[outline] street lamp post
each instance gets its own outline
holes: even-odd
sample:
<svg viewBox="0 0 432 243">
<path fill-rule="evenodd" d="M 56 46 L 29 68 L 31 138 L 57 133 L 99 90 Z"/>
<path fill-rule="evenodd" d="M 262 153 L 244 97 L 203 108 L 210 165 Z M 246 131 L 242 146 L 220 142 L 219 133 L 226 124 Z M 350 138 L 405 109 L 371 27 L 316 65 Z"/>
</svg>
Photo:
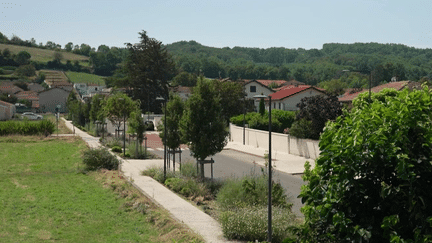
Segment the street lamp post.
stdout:
<svg viewBox="0 0 432 243">
<path fill-rule="evenodd" d="M 167 116 L 166 107 L 167 109 L 166 100 L 162 97 L 157 97 L 156 100 L 163 101 L 161 102 L 165 103 L 164 114 L 164 179 L 166 179 L 166 168 L 167 163 L 166 159 L 167 155 L 166 142 L 167 132 L 166 121 L 167 119 L 166 114 Z"/>
<path fill-rule="evenodd" d="M 269 175 L 268 182 L 268 242 L 272 242 L 272 152 L 271 147 L 272 149 L 271 142 L 272 125 L 271 122 L 271 96 L 259 95 L 257 95 L 253 97 L 256 98 L 268 98 L 269 100 L 269 146 L 268 161 L 269 159 L 268 166 L 268 177 Z"/>
</svg>

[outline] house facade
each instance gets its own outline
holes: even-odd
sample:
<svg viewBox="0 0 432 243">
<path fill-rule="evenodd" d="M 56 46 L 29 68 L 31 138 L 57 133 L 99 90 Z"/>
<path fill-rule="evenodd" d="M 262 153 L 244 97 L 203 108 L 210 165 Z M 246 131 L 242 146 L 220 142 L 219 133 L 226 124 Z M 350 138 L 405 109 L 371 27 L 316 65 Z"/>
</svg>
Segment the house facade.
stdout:
<svg viewBox="0 0 432 243">
<path fill-rule="evenodd" d="M 274 91 L 270 88 L 264 84 L 256 80 L 252 80 L 250 81 L 246 81 L 244 85 L 246 96 L 247 99 L 254 99 L 254 96 L 263 94 L 267 96 L 273 93 Z"/>
<path fill-rule="evenodd" d="M 63 113 L 67 111 L 66 103 L 70 92 L 66 90 L 59 88 L 53 88 L 39 92 L 39 104 L 41 112 L 50 112 L 54 113 L 58 105 L 60 107 L 59 112 Z"/>
<path fill-rule="evenodd" d="M 300 103 L 301 99 L 318 95 L 326 95 L 325 90 L 313 86 L 307 85 L 291 85 L 284 87 L 278 91 L 270 95 L 272 98 L 272 109 L 277 109 L 289 111 L 294 111 L 298 110 L 297 104 Z M 266 109 L 269 110 L 269 103 L 267 98 L 266 103 Z M 254 102 L 257 104 L 260 104 L 258 99 Z"/>
<path fill-rule="evenodd" d="M 13 118 L 13 117 L 16 113 L 16 109 L 15 105 L 10 103 L 6 102 L 0 100 L 0 121 L 9 120 Z"/>
</svg>

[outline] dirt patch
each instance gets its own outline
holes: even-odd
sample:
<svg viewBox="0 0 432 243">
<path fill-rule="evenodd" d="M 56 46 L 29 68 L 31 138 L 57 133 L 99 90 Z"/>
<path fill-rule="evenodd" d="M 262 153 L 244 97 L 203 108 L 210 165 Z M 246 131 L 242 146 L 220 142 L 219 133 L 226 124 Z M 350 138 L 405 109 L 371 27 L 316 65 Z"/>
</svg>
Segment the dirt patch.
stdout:
<svg viewBox="0 0 432 243">
<path fill-rule="evenodd" d="M 27 194 L 29 195 L 25 195 L 27 196 L 22 199 L 25 201 L 35 201 L 35 197 L 33 195 Z"/>
<path fill-rule="evenodd" d="M 14 184 L 18 187 L 24 189 L 28 188 L 28 186 L 27 185 L 23 185 L 19 183 L 17 179 L 13 178 L 11 179 Z"/>
<path fill-rule="evenodd" d="M 44 230 L 40 230 L 37 235 L 39 239 L 44 240 L 49 240 L 51 237 L 51 232 Z"/>
</svg>

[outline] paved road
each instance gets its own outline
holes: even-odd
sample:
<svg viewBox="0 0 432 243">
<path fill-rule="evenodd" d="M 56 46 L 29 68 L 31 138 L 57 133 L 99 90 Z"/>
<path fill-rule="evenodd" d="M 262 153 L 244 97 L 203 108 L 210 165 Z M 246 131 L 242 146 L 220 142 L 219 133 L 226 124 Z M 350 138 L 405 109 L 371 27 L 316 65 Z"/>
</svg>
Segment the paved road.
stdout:
<svg viewBox="0 0 432 243">
<path fill-rule="evenodd" d="M 264 161 L 262 157 L 255 156 L 232 150 L 224 150 L 212 157 L 216 161 L 213 167 L 214 171 L 214 178 L 221 179 L 232 177 L 240 177 L 252 173 L 253 171 L 258 174 L 261 173 L 261 166 L 254 163 L 256 161 Z M 300 211 L 302 205 L 301 200 L 297 197 L 300 193 L 301 185 L 306 184 L 300 177 L 277 171 L 274 172 L 274 181 L 279 181 L 286 191 L 288 196 L 293 204 L 293 211 L 299 216 L 303 217 Z M 157 134 L 147 134 L 148 140 L 148 146 L 152 152 L 163 158 L 163 146 Z M 191 156 L 189 151 L 186 146 L 182 146 L 183 151 L 182 156 L 182 163 L 188 160 L 195 161 L 195 159 Z M 205 165 L 205 176 L 210 177 L 211 173 L 211 169 L 210 165 Z M 178 157 L 176 157 L 176 161 L 178 161 Z M 277 160 L 275 163 L 277 168 Z"/>
</svg>

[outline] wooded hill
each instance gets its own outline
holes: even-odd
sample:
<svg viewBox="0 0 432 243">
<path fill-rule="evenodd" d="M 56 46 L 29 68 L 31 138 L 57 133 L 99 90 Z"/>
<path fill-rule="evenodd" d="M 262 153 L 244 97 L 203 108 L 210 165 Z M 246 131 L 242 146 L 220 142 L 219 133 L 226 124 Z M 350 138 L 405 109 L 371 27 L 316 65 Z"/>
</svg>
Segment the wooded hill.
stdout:
<svg viewBox="0 0 432 243">
<path fill-rule="evenodd" d="M 363 43 L 345 44 L 334 43 L 324 44 L 322 49 L 313 49 L 307 50 L 302 48 L 292 49 L 277 47 L 264 49 L 258 48 L 234 47 L 217 48 L 205 46 L 193 41 L 181 41 L 164 46 L 174 59 L 178 73 L 186 72 L 211 78 L 252 79 L 289 80 L 293 79 L 312 85 L 316 85 L 337 80 L 338 85 L 344 88 L 353 88 L 368 87 L 370 78 L 373 86 L 387 82 L 393 78 L 397 80 L 430 81 L 432 76 L 432 49 L 421 49 L 398 44 Z M 35 40 L 25 41 L 14 35 L 10 40 L 0 32 L 0 60 L 3 66 L 20 66 L 14 56 L 5 56 L 6 49 L 13 54 L 16 46 L 25 47 L 32 51 L 41 50 L 31 54 L 31 60 L 37 58 L 42 60 L 34 63 L 36 69 L 49 68 L 74 71 L 85 71 L 104 76 L 112 76 L 122 65 L 127 59 L 128 51 L 125 47 L 109 47 L 101 44 L 97 49 L 86 44 L 74 45 L 69 41 L 62 50 L 62 46 L 48 40 L 45 45 L 41 43 L 37 45 Z M 61 53 L 62 61 L 47 61 L 57 53 Z M 119 73 L 115 76 L 123 77 L 123 74 Z M 71 61 L 78 56 L 80 60 Z M 80 54 L 74 57 L 69 55 Z"/>
<path fill-rule="evenodd" d="M 345 44 L 334 43 L 324 44 L 322 49 L 313 49 L 307 50 L 303 49 L 271 48 L 264 49 L 256 48 L 235 47 L 216 48 L 204 46 L 194 41 L 182 41 L 166 45 L 167 50 L 173 55 L 179 70 L 203 75 L 210 78 L 227 77 L 234 79 L 283 79 L 288 80 L 293 79 L 313 85 L 333 79 L 345 78 L 350 87 L 358 87 L 367 86 L 369 78 L 372 77 L 373 86 L 389 81 L 394 77 L 398 80 L 411 80 L 416 81 L 429 79 L 432 72 L 432 49 L 419 49 L 400 44 L 363 43 Z"/>
</svg>

